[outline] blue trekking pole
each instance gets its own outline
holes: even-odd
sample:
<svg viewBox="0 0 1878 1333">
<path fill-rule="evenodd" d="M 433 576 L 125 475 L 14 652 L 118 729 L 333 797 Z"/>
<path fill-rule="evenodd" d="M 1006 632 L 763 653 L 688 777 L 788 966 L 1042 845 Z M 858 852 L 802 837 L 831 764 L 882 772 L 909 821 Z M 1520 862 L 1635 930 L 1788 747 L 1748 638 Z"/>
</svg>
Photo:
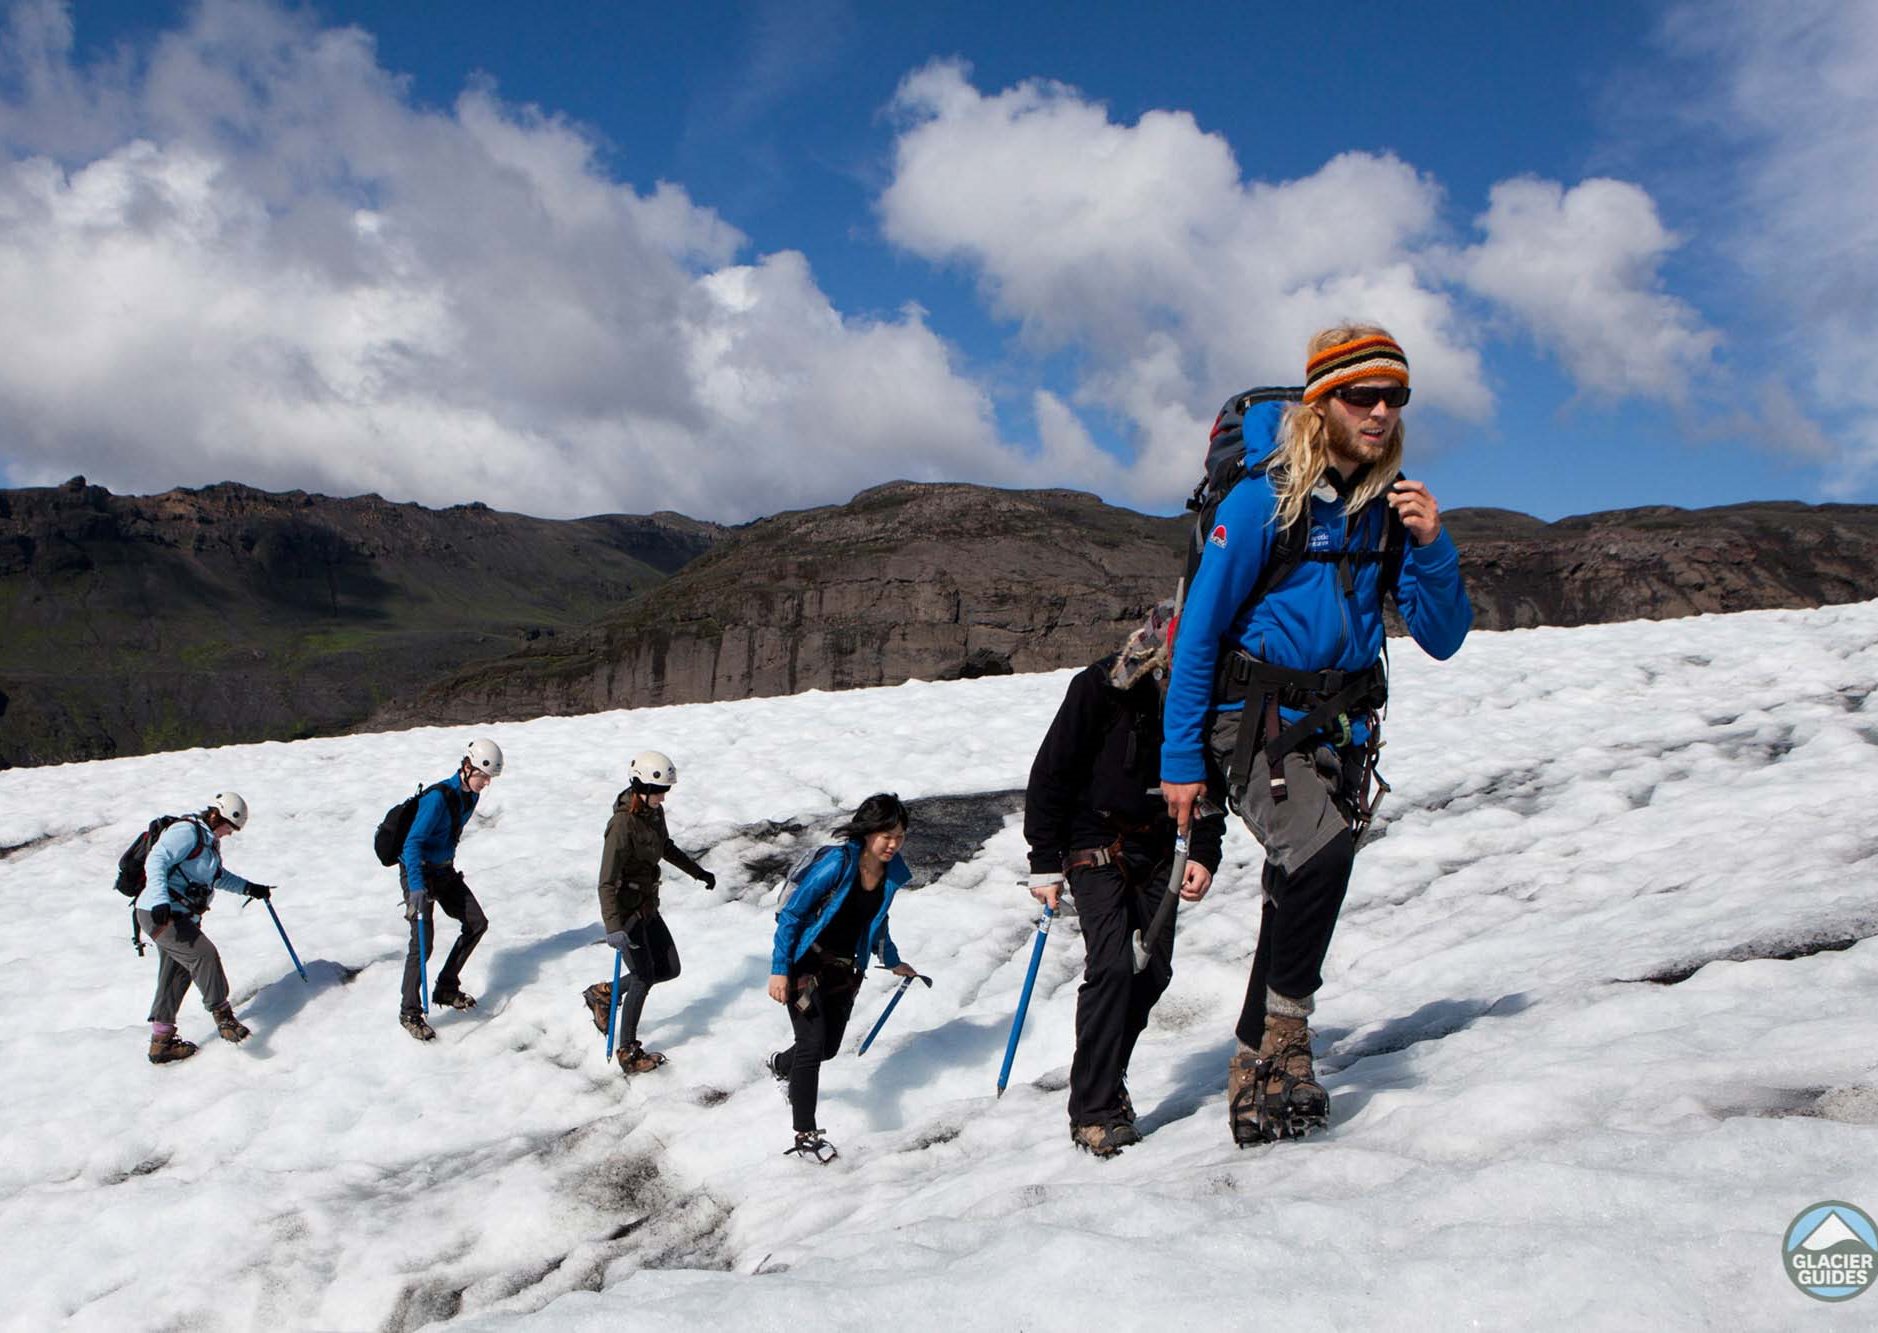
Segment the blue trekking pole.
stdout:
<svg viewBox="0 0 1878 1333">
<path fill-rule="evenodd" d="M 930 977 L 915 973 L 910 976 L 903 977 L 891 996 L 880 1016 L 858 1046 L 855 1053 L 857 1056 L 864 1055 L 913 981 L 917 979 L 930 988 L 933 983 Z"/>
<path fill-rule="evenodd" d="M 616 950 L 609 1004 L 609 1010 L 606 1037 L 606 1059 L 611 1060 L 614 1054 L 615 1028 L 620 1002 L 620 981 L 623 952 Z"/>
<path fill-rule="evenodd" d="M 1046 904 L 1039 922 L 1029 966 L 1012 1026 L 997 1084 L 997 1095 L 1000 1099 L 1006 1087 L 1025 1018 L 1027 1009 L 1055 910 Z"/>
<path fill-rule="evenodd" d="M 295 951 L 270 900 L 264 899 L 264 903 L 303 983 L 310 984 L 310 980 Z"/>
<path fill-rule="evenodd" d="M 420 912 L 416 919 L 420 972 L 420 985 L 421 1011 L 427 1016 L 429 1005 L 429 995 L 427 971 L 427 954 L 426 930 L 424 918 Z"/>
</svg>

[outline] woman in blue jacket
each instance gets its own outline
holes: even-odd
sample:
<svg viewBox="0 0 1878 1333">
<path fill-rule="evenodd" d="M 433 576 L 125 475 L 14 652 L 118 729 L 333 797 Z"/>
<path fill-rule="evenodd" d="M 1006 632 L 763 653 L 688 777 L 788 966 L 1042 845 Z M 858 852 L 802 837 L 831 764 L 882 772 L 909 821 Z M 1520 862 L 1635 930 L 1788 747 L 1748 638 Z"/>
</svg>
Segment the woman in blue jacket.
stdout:
<svg viewBox="0 0 1878 1333">
<path fill-rule="evenodd" d="M 771 1073 L 787 1083 L 796 1141 L 790 1151 L 826 1164 L 837 1155 L 816 1124 L 820 1064 L 837 1054 L 869 957 L 876 956 L 899 977 L 915 976 L 917 970 L 901 960 L 887 927 L 893 896 L 911 877 L 901 854 L 909 821 L 906 806 L 891 792 L 870 796 L 836 833 L 840 841 L 820 851 L 777 914 L 768 996 L 787 1008 L 796 1041 L 768 1058 Z"/>
<path fill-rule="evenodd" d="M 156 944 L 160 959 L 155 996 L 149 1016 L 151 1031 L 148 1058 L 153 1065 L 181 1061 L 197 1053 L 197 1044 L 176 1037 L 176 1020 L 183 997 L 192 983 L 216 1022 L 218 1035 L 233 1043 L 248 1038 L 250 1030 L 235 1017 L 228 999 L 228 984 L 217 947 L 201 930 L 201 919 L 217 890 L 267 900 L 272 887 L 249 881 L 222 866 L 220 840 L 245 827 L 249 813 L 246 801 L 236 792 L 222 792 L 200 813 L 176 819 L 151 844 L 145 860 L 145 886 L 134 904 L 141 930 Z"/>
</svg>

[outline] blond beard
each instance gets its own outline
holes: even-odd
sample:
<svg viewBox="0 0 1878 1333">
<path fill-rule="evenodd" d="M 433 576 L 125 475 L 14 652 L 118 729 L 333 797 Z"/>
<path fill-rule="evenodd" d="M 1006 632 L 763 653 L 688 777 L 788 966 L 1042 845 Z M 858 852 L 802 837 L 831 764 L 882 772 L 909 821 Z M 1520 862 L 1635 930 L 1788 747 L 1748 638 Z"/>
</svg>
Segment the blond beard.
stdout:
<svg viewBox="0 0 1878 1333">
<path fill-rule="evenodd" d="M 1353 473 L 1356 466 L 1375 464 L 1388 451 L 1390 433 L 1374 438 L 1365 436 L 1347 424 L 1346 420 L 1337 411 L 1325 411 L 1326 442 L 1330 457 L 1329 462 L 1340 469 L 1347 463 Z"/>
</svg>

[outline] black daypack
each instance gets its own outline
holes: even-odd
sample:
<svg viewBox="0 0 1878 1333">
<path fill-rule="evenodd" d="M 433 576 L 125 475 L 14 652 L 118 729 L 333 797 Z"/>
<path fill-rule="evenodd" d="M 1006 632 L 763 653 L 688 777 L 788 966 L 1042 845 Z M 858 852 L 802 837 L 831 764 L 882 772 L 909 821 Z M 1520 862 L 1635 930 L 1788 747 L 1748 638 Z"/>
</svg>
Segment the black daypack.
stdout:
<svg viewBox="0 0 1878 1333">
<path fill-rule="evenodd" d="M 1224 403 L 1210 432 L 1204 473 L 1185 506 L 1195 514 L 1185 565 L 1186 586 L 1190 587 L 1213 529 L 1219 507 L 1229 493 L 1248 476 L 1263 475 L 1276 460 L 1276 450 L 1268 449 L 1255 461 L 1248 463 L 1244 424 L 1247 412 L 1258 404 L 1302 402 L 1302 387 L 1263 386 L 1236 393 Z M 1393 509 L 1386 510 L 1383 543 L 1376 551 L 1346 552 L 1315 552 L 1307 549 L 1310 528 L 1308 513 L 1276 534 L 1272 550 L 1245 605 L 1255 604 L 1306 561 L 1339 562 L 1346 595 L 1354 590 L 1352 563 L 1378 563 L 1382 566 L 1380 588 L 1384 597 L 1393 593 L 1406 548 L 1406 533 Z"/>
<path fill-rule="evenodd" d="M 381 865 L 388 867 L 397 865 L 414 821 L 419 802 L 431 788 L 420 784 L 416 792 L 389 809 L 374 832 L 373 850 Z M 459 818 L 460 802 L 453 789 L 443 784 L 436 784 L 450 809 L 453 820 Z"/>
<path fill-rule="evenodd" d="M 177 822 L 189 822 L 196 830 L 196 840 L 187 859 L 192 859 L 201 852 L 207 835 L 200 824 L 188 816 L 165 815 L 153 820 L 145 830 L 136 837 L 119 857 L 115 885 L 116 891 L 127 898 L 135 900 L 146 886 L 146 860 L 152 846 L 171 825 Z"/>
</svg>

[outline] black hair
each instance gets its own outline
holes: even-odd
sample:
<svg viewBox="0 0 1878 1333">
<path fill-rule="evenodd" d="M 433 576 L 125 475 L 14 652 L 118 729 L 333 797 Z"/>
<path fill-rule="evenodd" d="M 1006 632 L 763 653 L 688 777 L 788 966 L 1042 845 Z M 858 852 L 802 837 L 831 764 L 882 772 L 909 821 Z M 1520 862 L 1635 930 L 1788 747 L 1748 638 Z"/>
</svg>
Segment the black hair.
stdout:
<svg viewBox="0 0 1878 1333">
<path fill-rule="evenodd" d="M 869 835 L 897 828 L 906 829 L 910 827 L 910 816 L 906 806 L 895 793 L 883 792 L 874 794 L 863 801 L 850 819 L 836 830 L 836 836 L 845 840 L 860 840 Z"/>
</svg>

